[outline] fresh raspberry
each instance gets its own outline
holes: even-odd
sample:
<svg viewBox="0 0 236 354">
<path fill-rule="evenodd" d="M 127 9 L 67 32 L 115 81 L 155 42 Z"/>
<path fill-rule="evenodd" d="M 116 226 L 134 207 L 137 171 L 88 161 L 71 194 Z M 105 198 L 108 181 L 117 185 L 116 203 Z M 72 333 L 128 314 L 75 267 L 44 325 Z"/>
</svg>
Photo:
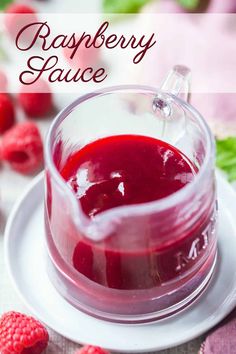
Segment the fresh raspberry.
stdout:
<svg viewBox="0 0 236 354">
<path fill-rule="evenodd" d="M 30 89 L 22 84 L 18 97 L 18 100 L 20 104 L 24 111 L 29 117 L 34 118 L 44 117 L 49 114 L 53 107 L 52 93 L 50 92 L 50 88 L 48 84 L 44 80 L 40 79 L 36 83 L 32 84 L 31 89 L 31 93 L 26 91 Z"/>
<path fill-rule="evenodd" d="M 2 92 L 6 92 L 7 90 L 8 82 L 7 78 L 5 74 L 1 69 L 0 72 L 0 93 Z"/>
<path fill-rule="evenodd" d="M 21 4 L 17 4 L 13 3 L 8 6 L 5 10 L 6 15 L 4 19 L 5 26 L 10 36 L 15 39 L 18 33 L 22 28 L 31 23 L 37 22 L 37 16 L 35 10 L 31 7 L 27 5 Z M 30 35 L 26 33 L 26 35 L 22 38 L 26 40 L 27 40 L 27 36 Z"/>
<path fill-rule="evenodd" d="M 13 125 L 15 121 L 15 112 L 13 103 L 9 95 L 8 95 L 4 93 L 0 93 L 0 134 L 2 134 L 3 133 Z"/>
<path fill-rule="evenodd" d="M 75 354 L 110 354 L 109 352 L 99 347 L 95 346 L 94 346 L 89 345 L 85 346 L 75 352 Z"/>
<path fill-rule="evenodd" d="M 85 42 L 82 42 L 79 47 L 78 50 L 72 59 L 70 57 L 72 54 L 74 49 L 72 49 L 68 47 L 63 48 L 63 53 L 70 67 L 77 69 L 80 68 L 83 70 L 86 68 L 91 67 L 95 69 L 97 69 L 99 65 L 100 56 L 100 52 L 101 52 L 100 48 L 96 48 L 92 46 L 88 48 L 85 46 Z"/>
<path fill-rule="evenodd" d="M 14 4 L 11 4 L 6 8 L 5 13 L 10 14 L 34 14 L 36 13 L 34 9 L 28 5 L 20 4 L 12 3 Z"/>
<path fill-rule="evenodd" d="M 41 167 L 43 160 L 43 145 L 41 137 L 39 131 L 37 127 L 34 123 L 30 122 L 24 122 L 16 125 L 6 132 L 3 136 L 1 144 L 1 156 L 2 160 L 8 162 L 13 169 L 24 174 L 32 173 Z"/>
<path fill-rule="evenodd" d="M 38 321 L 31 317 L 17 312 L 11 311 L 3 315 L 0 320 L 0 350 L 1 354 L 39 354 L 43 352 L 47 346 L 49 338 L 48 333 L 45 327 Z"/>
</svg>

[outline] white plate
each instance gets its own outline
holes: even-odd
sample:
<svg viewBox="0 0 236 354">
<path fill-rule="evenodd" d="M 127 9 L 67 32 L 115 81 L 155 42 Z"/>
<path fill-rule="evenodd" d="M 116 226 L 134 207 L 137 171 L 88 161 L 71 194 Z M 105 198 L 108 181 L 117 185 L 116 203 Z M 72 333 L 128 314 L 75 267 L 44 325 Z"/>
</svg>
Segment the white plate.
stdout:
<svg viewBox="0 0 236 354">
<path fill-rule="evenodd" d="M 47 257 L 44 236 L 43 207 L 43 200 L 44 189 L 42 175 L 39 175 L 31 184 L 13 210 L 7 224 L 5 246 L 7 266 L 14 285 L 23 301 L 40 320 L 60 334 L 74 341 L 82 344 L 87 343 L 100 346 L 114 351 L 138 353 L 159 350 L 178 345 L 200 335 L 211 328 L 221 320 L 236 306 L 236 194 L 230 186 L 221 176 L 217 175 L 219 203 L 219 255 L 215 274 L 208 288 L 198 301 L 182 312 L 168 319 L 155 323 L 139 325 L 123 325 L 106 322 L 89 316 L 75 309 L 60 296 L 49 281 L 46 270 Z"/>
</svg>

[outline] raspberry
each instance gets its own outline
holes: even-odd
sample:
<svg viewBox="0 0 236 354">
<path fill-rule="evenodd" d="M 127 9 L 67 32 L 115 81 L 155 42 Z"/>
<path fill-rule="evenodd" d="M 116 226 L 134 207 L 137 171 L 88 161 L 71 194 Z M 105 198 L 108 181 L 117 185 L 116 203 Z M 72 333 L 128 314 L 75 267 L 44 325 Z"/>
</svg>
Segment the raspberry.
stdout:
<svg viewBox="0 0 236 354">
<path fill-rule="evenodd" d="M 2 160 L 8 162 L 13 169 L 24 174 L 35 172 L 42 165 L 43 159 L 43 145 L 39 131 L 37 127 L 34 123 L 30 122 L 24 122 L 16 125 L 4 134 L 2 139 L 1 148 L 1 156 Z"/>
<path fill-rule="evenodd" d="M 31 7 L 27 5 L 21 4 L 13 4 L 15 3 L 11 4 L 6 8 L 5 13 L 10 14 L 35 14 L 35 10 Z"/>
<path fill-rule="evenodd" d="M 13 3 L 7 7 L 5 11 L 6 15 L 4 19 L 5 26 L 10 36 L 15 39 L 19 31 L 28 24 L 32 23 L 37 22 L 37 18 L 35 10 L 31 7 L 27 5 L 21 4 L 15 4 Z M 23 39 L 27 40 L 27 32 Z"/>
<path fill-rule="evenodd" d="M 27 92 L 26 87 L 22 85 L 18 98 L 20 104 L 26 114 L 30 117 L 34 118 L 43 117 L 47 115 L 53 108 L 52 94 L 48 85 L 45 81 L 41 79 L 31 86 L 33 92 Z"/>
<path fill-rule="evenodd" d="M 0 320 L 0 350 L 1 354 L 39 354 L 43 352 L 47 346 L 49 338 L 48 333 L 45 327 L 38 321 L 33 318 L 17 312 L 11 311 L 3 315 Z"/>
<path fill-rule="evenodd" d="M 63 54 L 67 61 L 70 66 L 71 67 L 76 69 L 81 68 L 82 70 L 88 67 L 91 67 L 97 70 L 100 57 L 100 48 L 96 48 L 92 46 L 88 48 L 85 46 L 85 42 L 82 42 L 79 47 L 77 52 L 72 59 L 70 57 L 74 50 L 68 47 L 63 48 Z"/>
<path fill-rule="evenodd" d="M 4 93 L 0 93 L 0 134 L 3 133 L 13 125 L 15 121 L 15 112 L 14 107 L 9 95 L 8 95 Z"/>
<path fill-rule="evenodd" d="M 94 346 L 89 345 L 85 346 L 75 352 L 75 354 L 109 354 L 109 352 L 99 347 L 95 346 Z"/>
</svg>

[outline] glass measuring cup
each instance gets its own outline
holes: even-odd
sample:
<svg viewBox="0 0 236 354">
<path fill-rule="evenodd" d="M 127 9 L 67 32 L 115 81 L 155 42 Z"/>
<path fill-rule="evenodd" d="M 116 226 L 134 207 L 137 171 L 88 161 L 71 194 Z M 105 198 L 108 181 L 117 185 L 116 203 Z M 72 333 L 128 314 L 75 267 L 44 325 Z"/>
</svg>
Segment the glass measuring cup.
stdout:
<svg viewBox="0 0 236 354">
<path fill-rule="evenodd" d="M 46 169 L 45 219 L 47 242 L 50 259 L 49 271 L 50 279 L 61 294 L 76 307 L 94 316 L 112 321 L 136 323 L 159 319 L 170 315 L 187 306 L 204 290 L 212 275 L 216 259 L 216 200 L 214 170 L 214 141 L 211 133 L 204 120 L 194 108 L 176 96 L 188 97 L 189 73 L 187 68 L 176 65 L 165 81 L 161 90 L 143 86 L 125 86 L 109 88 L 82 96 L 65 109 L 56 117 L 48 135 L 45 158 Z M 90 219 L 84 212 L 78 199 L 60 174 L 61 169 L 74 151 L 78 151 L 91 142 L 107 136 L 119 136 L 124 134 L 141 135 L 162 140 L 179 149 L 194 166 L 196 173 L 192 181 L 176 192 L 162 199 L 140 204 L 124 205 L 104 211 Z"/>
</svg>

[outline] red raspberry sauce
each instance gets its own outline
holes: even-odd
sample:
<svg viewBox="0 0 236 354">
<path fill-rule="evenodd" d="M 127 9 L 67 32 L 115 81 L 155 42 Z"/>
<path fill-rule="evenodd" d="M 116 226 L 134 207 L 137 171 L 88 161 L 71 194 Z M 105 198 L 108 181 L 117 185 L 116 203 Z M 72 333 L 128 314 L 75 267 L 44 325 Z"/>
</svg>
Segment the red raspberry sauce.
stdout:
<svg viewBox="0 0 236 354">
<path fill-rule="evenodd" d="M 161 199 L 177 191 L 181 188 L 193 178 L 194 170 L 189 160 L 178 150 L 174 147 L 162 141 L 150 137 L 134 135 L 122 135 L 108 137 L 92 142 L 74 153 L 69 157 L 60 173 L 75 193 L 80 202 L 84 212 L 90 217 L 108 209 L 123 205 L 138 204 Z"/>
<path fill-rule="evenodd" d="M 85 214 L 91 219 L 97 214 L 109 209 L 124 205 L 136 204 L 159 200 L 174 193 L 183 187 L 193 179 L 196 170 L 186 156 L 174 147 L 162 141 L 150 137 L 134 135 L 120 135 L 103 138 L 88 144 L 68 157 L 66 162 L 60 172 L 77 197 Z M 184 272 L 191 268 L 195 260 L 188 263 L 177 258 L 180 249 L 185 255 L 189 255 L 192 243 L 199 236 L 209 223 L 209 216 L 199 221 L 198 226 L 191 230 L 186 235 L 182 235 L 181 240 L 173 240 L 167 244 L 156 246 L 156 240 L 159 236 L 159 231 L 156 226 L 149 228 L 148 223 L 154 222 L 155 215 L 142 221 L 140 231 L 132 232 L 132 219 L 125 230 L 121 229 L 99 242 L 93 242 L 78 234 L 78 242 L 73 252 L 72 263 L 75 269 L 95 282 L 108 287 L 119 289 L 145 289 L 158 286 L 180 275 L 182 269 L 178 266 L 178 262 L 184 262 Z M 203 257 L 205 246 L 203 236 L 199 238 L 198 251 Z"/>
</svg>

